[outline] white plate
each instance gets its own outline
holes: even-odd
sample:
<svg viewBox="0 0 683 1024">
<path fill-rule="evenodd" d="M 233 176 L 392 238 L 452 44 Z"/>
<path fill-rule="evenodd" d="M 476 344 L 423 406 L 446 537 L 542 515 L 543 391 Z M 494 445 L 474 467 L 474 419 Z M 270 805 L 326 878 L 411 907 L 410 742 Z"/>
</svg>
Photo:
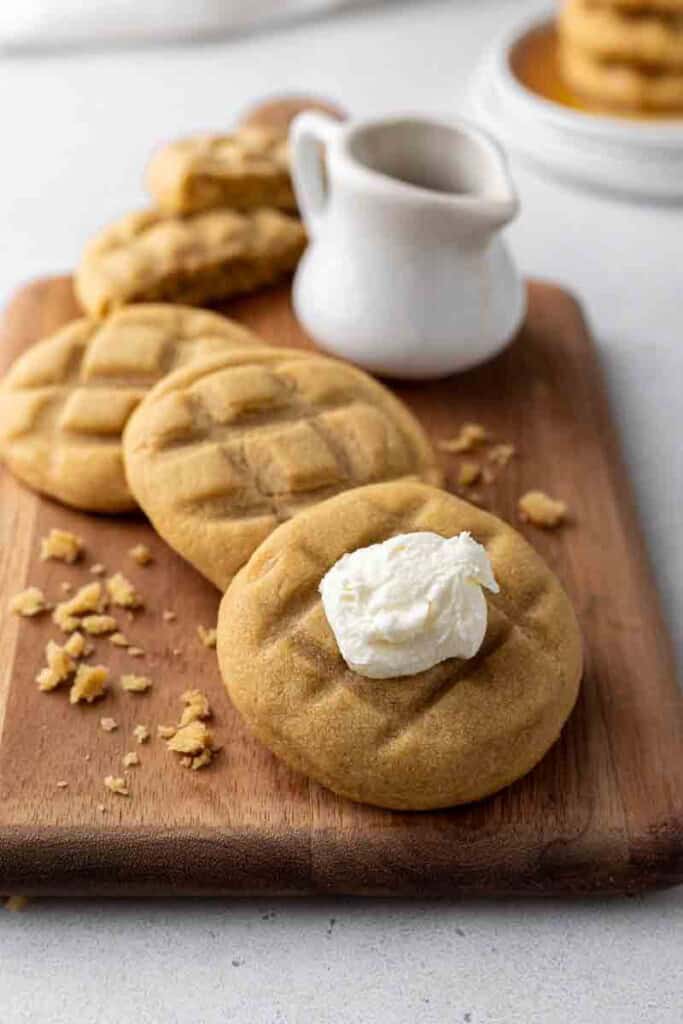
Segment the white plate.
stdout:
<svg viewBox="0 0 683 1024">
<path fill-rule="evenodd" d="M 517 77 L 510 60 L 512 51 L 526 35 L 552 23 L 555 12 L 545 11 L 504 34 L 485 56 L 474 75 L 468 98 L 468 107 L 481 122 L 492 131 L 509 150 L 552 174 L 577 183 L 634 197 L 663 201 L 683 201 L 683 118 L 648 121 L 581 112 L 544 98 L 531 90 Z"/>
</svg>

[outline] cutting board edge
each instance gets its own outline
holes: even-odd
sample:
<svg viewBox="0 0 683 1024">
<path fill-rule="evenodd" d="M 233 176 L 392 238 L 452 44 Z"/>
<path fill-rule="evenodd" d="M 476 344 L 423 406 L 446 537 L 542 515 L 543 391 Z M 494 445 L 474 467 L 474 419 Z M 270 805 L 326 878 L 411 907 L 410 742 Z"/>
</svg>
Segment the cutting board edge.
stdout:
<svg viewBox="0 0 683 1024">
<path fill-rule="evenodd" d="M 348 878 L 339 872 L 339 858 L 349 852 L 330 830 L 293 830 L 283 839 L 257 829 L 191 828 L 162 828 L 150 826 L 80 829 L 52 826 L 0 828 L 0 892 L 34 896 L 59 895 L 125 897 L 135 893 L 149 895 L 276 895 L 479 896 L 526 895 L 575 897 L 625 895 L 670 888 L 683 884 L 683 818 L 652 823 L 623 850 L 619 837 L 610 837 L 601 832 L 585 832 L 574 840 L 549 842 L 531 868 L 529 862 L 529 844 L 520 832 L 516 847 L 506 842 L 513 867 L 505 872 L 469 868 L 463 864 L 445 864 L 442 858 L 432 860 L 426 849 L 420 874 L 391 860 L 392 846 L 379 832 L 370 842 L 362 840 L 355 845 Z M 157 870 L 152 880 L 149 873 L 144 853 L 152 851 Z M 78 866 L 75 870 L 73 853 L 78 849 Z"/>
</svg>

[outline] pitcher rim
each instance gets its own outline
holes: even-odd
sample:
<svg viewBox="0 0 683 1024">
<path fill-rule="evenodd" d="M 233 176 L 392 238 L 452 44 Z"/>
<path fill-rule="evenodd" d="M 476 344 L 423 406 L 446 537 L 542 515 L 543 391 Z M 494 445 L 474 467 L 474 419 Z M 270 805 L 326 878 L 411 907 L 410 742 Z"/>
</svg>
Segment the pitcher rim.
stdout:
<svg viewBox="0 0 683 1024">
<path fill-rule="evenodd" d="M 464 117 L 441 118 L 418 113 L 407 112 L 385 116 L 379 116 L 337 125 L 340 129 L 334 142 L 337 157 L 343 159 L 345 170 L 375 190 L 385 192 L 389 189 L 402 199 L 419 198 L 444 206 L 456 206 L 480 204 L 484 203 L 499 210 L 507 209 L 512 217 L 519 208 L 519 197 L 509 170 L 506 152 L 493 135 L 479 125 Z M 445 129 L 455 129 L 475 140 L 495 160 L 504 180 L 507 196 L 494 196 L 483 193 L 457 192 L 447 193 L 402 180 L 368 166 L 350 151 L 354 138 L 361 133 L 373 128 L 387 127 L 410 123 Z"/>
</svg>

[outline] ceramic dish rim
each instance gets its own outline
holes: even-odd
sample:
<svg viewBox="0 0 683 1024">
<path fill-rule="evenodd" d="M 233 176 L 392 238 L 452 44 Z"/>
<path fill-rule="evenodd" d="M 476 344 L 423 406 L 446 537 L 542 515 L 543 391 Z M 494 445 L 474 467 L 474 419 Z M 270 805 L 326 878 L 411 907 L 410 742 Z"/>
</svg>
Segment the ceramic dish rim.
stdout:
<svg viewBox="0 0 683 1024">
<path fill-rule="evenodd" d="M 653 121 L 642 121 L 613 114 L 591 113 L 573 109 L 535 93 L 518 78 L 513 69 L 511 59 L 514 48 L 529 34 L 555 20 L 555 9 L 544 6 L 503 31 L 494 42 L 490 52 L 496 76 L 495 86 L 507 94 L 506 98 L 515 102 L 520 112 L 542 120 L 555 128 L 631 145 L 640 144 L 648 147 L 683 148 L 683 113 L 678 117 L 663 117 Z"/>
</svg>

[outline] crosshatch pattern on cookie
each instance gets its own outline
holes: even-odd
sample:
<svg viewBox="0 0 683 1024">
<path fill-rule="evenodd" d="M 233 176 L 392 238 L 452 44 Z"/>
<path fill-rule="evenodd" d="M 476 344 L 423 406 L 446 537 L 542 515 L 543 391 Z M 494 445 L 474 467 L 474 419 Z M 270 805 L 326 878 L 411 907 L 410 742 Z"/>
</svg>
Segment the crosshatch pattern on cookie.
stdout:
<svg viewBox="0 0 683 1024">
<path fill-rule="evenodd" d="M 157 151 L 150 162 L 146 177 L 147 186 L 159 209 L 171 213 L 189 213 L 221 206 L 244 210 L 264 206 L 294 210 L 296 203 L 290 177 L 287 139 L 278 134 L 260 128 L 244 128 L 232 135 L 199 135 L 172 142 Z"/>
<path fill-rule="evenodd" d="M 432 448 L 418 423 L 399 401 L 374 380 L 355 368 L 326 358 L 292 350 L 279 349 L 228 354 L 184 370 L 160 383 L 131 419 L 124 440 L 128 477 L 138 500 L 162 536 L 219 586 L 224 586 L 267 533 L 293 513 L 348 488 L 374 481 L 414 476 L 436 483 L 442 479 Z"/>
<path fill-rule="evenodd" d="M 234 702 L 260 738 L 291 765 L 345 795 L 386 806 L 438 806 L 486 795 L 530 768 L 556 738 L 576 696 L 581 661 L 580 640 L 571 605 L 556 578 L 520 536 L 508 525 L 456 498 L 417 484 L 383 484 L 340 496 L 283 526 L 260 547 L 224 598 L 219 618 L 218 645 L 222 673 Z M 427 529 L 449 537 L 465 529 L 486 546 L 502 593 L 486 595 L 490 616 L 484 644 L 473 660 L 450 659 L 408 680 L 368 680 L 351 671 L 342 659 L 317 592 L 320 579 L 343 553 L 407 532 Z M 498 759 L 510 766 L 510 778 L 498 774 Z M 468 759 L 474 767 L 468 778 Z"/>
<path fill-rule="evenodd" d="M 226 207 L 182 216 L 175 216 L 152 210 L 130 214 L 106 228 L 87 244 L 77 271 L 75 285 L 79 301 L 91 315 L 102 316 L 126 303 L 165 301 L 195 305 L 227 298 L 275 282 L 293 270 L 304 248 L 305 232 L 299 220 L 278 210 L 263 208 L 241 213 Z"/>
<path fill-rule="evenodd" d="M 120 436 L 127 420 L 150 387 L 162 376 L 192 360 L 224 351 L 229 346 L 251 346 L 257 339 L 246 329 L 216 314 L 177 306 L 143 305 L 120 311 L 104 321 L 77 320 L 26 351 L 11 368 L 0 388 L 0 449 L 13 472 L 30 485 L 78 507 L 109 512 L 136 506 L 124 480 Z"/>
</svg>

